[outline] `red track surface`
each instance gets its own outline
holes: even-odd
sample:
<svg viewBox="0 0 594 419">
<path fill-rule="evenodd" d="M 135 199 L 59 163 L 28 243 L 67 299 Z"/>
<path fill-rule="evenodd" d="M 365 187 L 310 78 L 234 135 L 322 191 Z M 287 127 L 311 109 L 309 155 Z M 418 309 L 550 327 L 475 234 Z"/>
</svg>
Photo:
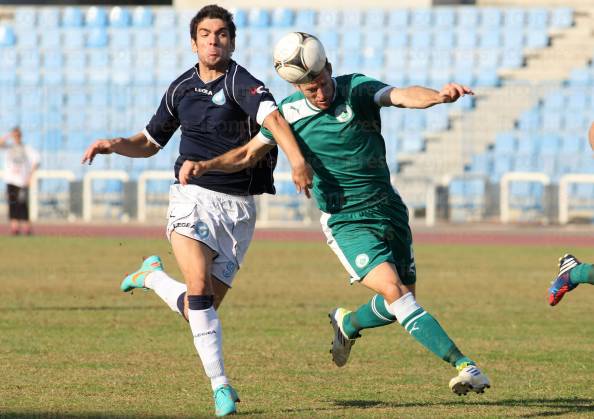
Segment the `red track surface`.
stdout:
<svg viewBox="0 0 594 419">
<path fill-rule="evenodd" d="M 486 244 L 501 245 L 547 245 L 570 246 L 594 246 L 594 226 L 573 226 L 566 228 L 557 227 L 481 225 L 446 225 L 433 228 L 418 226 L 413 227 L 414 242 L 420 244 L 459 244 L 482 245 Z M 105 225 L 69 223 L 65 224 L 41 224 L 33 226 L 35 234 L 41 236 L 111 237 L 165 238 L 164 226 L 129 224 Z M 255 239 L 274 240 L 321 241 L 325 240 L 320 230 L 257 229 Z M 0 234 L 7 234 L 9 228 L 5 225 L 3 229 L 0 225 Z"/>
</svg>

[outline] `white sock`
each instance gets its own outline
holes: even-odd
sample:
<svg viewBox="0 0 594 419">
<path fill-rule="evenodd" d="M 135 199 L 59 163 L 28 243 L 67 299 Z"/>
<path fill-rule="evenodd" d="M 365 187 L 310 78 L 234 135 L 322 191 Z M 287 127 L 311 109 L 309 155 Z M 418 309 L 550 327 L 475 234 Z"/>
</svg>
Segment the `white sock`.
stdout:
<svg viewBox="0 0 594 419">
<path fill-rule="evenodd" d="M 188 310 L 189 321 L 194 339 L 194 344 L 201 360 L 206 374 L 210 379 L 212 388 L 214 390 L 221 385 L 229 383 L 225 375 L 222 348 L 222 331 L 221 324 L 216 311 L 213 306 L 205 310 Z"/>
<path fill-rule="evenodd" d="M 389 312 L 392 313 L 400 324 L 405 320 L 413 313 L 417 310 L 421 308 L 416 301 L 414 296 L 411 291 L 398 299 L 391 304 L 386 306 Z"/>
<path fill-rule="evenodd" d="M 174 311 L 183 315 L 183 313 L 179 313 L 177 302 L 180 295 L 187 291 L 187 286 L 184 284 L 173 279 L 163 271 L 154 271 L 145 277 L 145 287 L 154 290 L 157 295 Z"/>
</svg>

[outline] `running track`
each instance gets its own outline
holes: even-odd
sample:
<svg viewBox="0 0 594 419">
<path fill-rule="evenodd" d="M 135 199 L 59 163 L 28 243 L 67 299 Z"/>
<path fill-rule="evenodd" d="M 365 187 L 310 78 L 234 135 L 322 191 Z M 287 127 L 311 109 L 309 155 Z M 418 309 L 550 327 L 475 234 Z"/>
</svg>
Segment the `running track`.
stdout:
<svg viewBox="0 0 594 419">
<path fill-rule="evenodd" d="M 429 228 L 422 226 L 413 226 L 413 236 L 416 244 L 458 244 L 481 245 L 487 244 L 500 245 L 545 245 L 594 247 L 594 227 L 589 225 L 585 226 L 572 226 L 564 228 L 552 226 L 505 226 L 493 224 L 494 225 L 446 225 Z M 133 224 L 133 223 L 102 225 L 96 224 L 69 223 L 65 224 L 39 224 L 34 226 L 34 233 L 39 236 L 103 237 L 113 237 L 160 238 L 165 239 L 163 226 Z M 324 238 L 320 230 L 310 229 L 305 230 L 285 229 L 257 229 L 254 239 L 269 240 L 323 241 Z M 0 235 L 6 235 L 9 229 L 5 225 L 0 227 Z"/>
</svg>

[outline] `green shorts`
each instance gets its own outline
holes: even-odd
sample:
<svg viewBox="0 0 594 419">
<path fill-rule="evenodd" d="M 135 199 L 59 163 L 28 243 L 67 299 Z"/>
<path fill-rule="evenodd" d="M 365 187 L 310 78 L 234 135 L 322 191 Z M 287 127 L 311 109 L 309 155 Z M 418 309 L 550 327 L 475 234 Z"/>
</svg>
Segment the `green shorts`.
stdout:
<svg viewBox="0 0 594 419">
<path fill-rule="evenodd" d="M 329 245 L 335 253 L 351 277 L 351 282 L 360 281 L 374 268 L 384 262 L 390 262 L 395 266 L 403 284 L 410 285 L 416 283 L 416 271 L 412 241 L 412 236 L 408 221 L 407 209 L 402 202 L 392 200 L 364 210 L 355 212 L 330 214 L 323 213 L 321 223 Z"/>
</svg>

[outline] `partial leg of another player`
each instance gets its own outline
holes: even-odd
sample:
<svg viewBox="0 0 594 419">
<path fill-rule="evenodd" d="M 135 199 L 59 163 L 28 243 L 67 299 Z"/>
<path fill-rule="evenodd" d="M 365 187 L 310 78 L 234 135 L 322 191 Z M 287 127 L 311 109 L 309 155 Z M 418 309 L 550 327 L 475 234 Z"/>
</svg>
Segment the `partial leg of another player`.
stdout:
<svg viewBox="0 0 594 419">
<path fill-rule="evenodd" d="M 587 283 L 594 284 L 594 268 L 592 264 L 582 263 L 572 255 L 567 254 L 559 259 L 559 272 L 556 278 L 553 280 L 549 289 L 549 303 L 552 307 L 559 303 L 566 293 L 571 291 L 581 284 Z"/>
</svg>

